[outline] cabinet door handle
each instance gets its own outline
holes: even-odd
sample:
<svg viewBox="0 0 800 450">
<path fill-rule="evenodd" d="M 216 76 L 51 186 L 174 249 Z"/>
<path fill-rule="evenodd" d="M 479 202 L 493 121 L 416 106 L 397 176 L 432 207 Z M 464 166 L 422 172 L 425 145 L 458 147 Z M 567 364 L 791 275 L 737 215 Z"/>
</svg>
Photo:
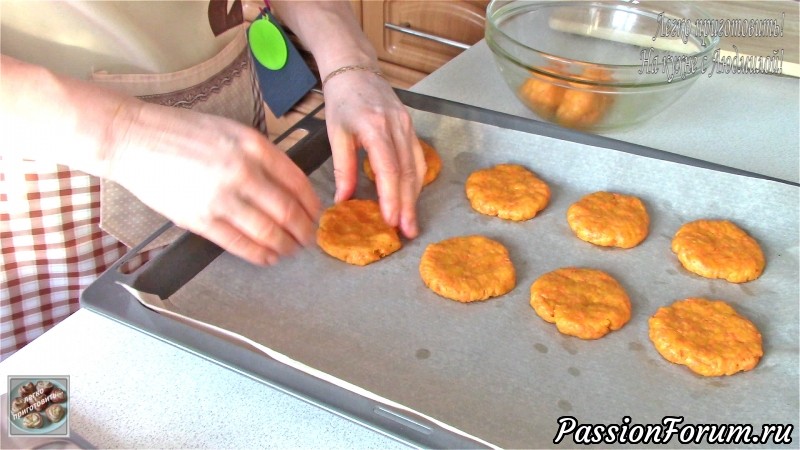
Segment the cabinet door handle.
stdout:
<svg viewBox="0 0 800 450">
<path fill-rule="evenodd" d="M 392 30 L 426 39 L 446 45 L 464 50 L 469 49 L 470 45 L 435 35 L 412 29 L 408 26 L 402 26 L 389 23 L 384 23 L 385 28 Z"/>
</svg>

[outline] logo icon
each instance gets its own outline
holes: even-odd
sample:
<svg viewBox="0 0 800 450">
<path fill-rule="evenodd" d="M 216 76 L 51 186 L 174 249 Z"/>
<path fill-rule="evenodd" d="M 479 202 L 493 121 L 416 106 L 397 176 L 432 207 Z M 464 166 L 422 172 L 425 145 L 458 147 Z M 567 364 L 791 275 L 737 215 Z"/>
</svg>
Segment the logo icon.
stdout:
<svg viewBox="0 0 800 450">
<path fill-rule="evenodd" d="M 69 376 L 8 376 L 8 401 L 7 410 L 9 417 L 9 436 L 26 436 L 69 437 Z"/>
</svg>

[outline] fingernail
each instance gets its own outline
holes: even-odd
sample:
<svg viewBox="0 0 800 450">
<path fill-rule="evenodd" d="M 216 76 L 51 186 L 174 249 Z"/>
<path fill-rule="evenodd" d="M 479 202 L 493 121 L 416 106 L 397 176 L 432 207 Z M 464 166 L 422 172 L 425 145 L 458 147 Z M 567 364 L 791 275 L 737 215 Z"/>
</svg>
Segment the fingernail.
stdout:
<svg viewBox="0 0 800 450">
<path fill-rule="evenodd" d="M 271 266 L 275 265 L 277 264 L 279 259 L 277 255 L 271 253 L 267 255 L 266 254 L 265 261 L 266 265 Z"/>
<path fill-rule="evenodd" d="M 418 236 L 419 230 L 416 221 L 410 219 L 404 218 L 404 223 L 403 227 L 404 233 L 407 237 L 412 239 Z"/>
</svg>

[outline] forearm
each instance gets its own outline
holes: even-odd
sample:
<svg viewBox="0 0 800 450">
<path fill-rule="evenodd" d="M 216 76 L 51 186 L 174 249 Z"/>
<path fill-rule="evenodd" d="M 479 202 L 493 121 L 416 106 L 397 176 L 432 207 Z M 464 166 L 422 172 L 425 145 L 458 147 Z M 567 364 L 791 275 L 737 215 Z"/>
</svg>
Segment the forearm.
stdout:
<svg viewBox="0 0 800 450">
<path fill-rule="evenodd" d="M 362 65 L 377 68 L 377 59 L 374 49 L 364 35 L 351 9 L 351 2 L 347 0 L 329 1 L 309 1 L 284 0 L 272 2 L 276 13 L 287 26 L 295 33 L 314 56 L 322 77 L 341 67 L 351 65 Z"/>
<path fill-rule="evenodd" d="M 0 154 L 63 164 L 99 176 L 107 176 L 114 153 L 114 143 L 118 141 L 125 128 L 124 124 L 130 121 L 130 115 L 134 114 L 139 100 L 109 91 L 87 82 L 59 76 L 43 68 L 0 55 L 0 119 L 4 141 L 0 149 Z"/>
</svg>

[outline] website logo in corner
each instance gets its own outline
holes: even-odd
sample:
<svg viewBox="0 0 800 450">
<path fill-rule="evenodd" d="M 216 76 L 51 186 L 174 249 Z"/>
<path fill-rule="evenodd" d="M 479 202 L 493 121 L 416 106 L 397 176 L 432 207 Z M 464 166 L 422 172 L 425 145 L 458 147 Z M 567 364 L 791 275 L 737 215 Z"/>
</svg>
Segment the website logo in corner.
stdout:
<svg viewBox="0 0 800 450">
<path fill-rule="evenodd" d="M 69 376 L 8 376 L 8 398 L 6 408 L 9 420 L 8 432 L 10 437 L 33 437 L 37 436 L 50 437 L 69 437 Z"/>
</svg>

